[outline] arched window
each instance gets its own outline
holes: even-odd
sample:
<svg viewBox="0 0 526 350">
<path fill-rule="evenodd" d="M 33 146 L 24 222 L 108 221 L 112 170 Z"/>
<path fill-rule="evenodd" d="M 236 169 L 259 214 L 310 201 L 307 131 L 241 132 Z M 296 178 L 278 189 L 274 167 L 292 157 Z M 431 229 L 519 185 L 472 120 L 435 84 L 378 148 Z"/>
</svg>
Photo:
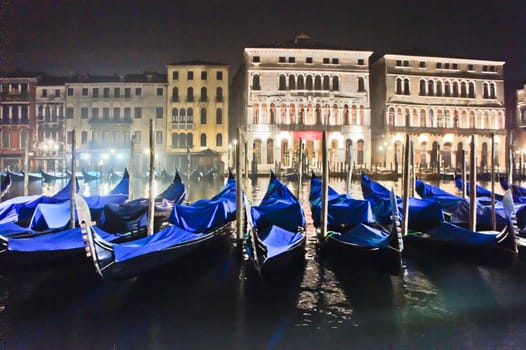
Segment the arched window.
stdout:
<svg viewBox="0 0 526 350">
<path fill-rule="evenodd" d="M 469 92 L 467 93 L 469 93 L 468 97 L 473 98 L 475 98 L 475 86 L 474 82 L 469 82 L 468 85 Z"/>
<path fill-rule="evenodd" d="M 205 87 L 201 87 L 201 88 L 200 92 L 201 90 L 200 101 L 202 102 L 206 102 L 208 101 L 207 92 L 207 88 Z"/>
<path fill-rule="evenodd" d="M 460 127 L 463 128 L 467 128 L 468 126 L 468 122 L 467 113 L 464 109 L 461 113 L 461 118 Z"/>
<path fill-rule="evenodd" d="M 334 76 L 332 80 L 333 86 L 333 90 L 335 91 L 339 91 L 339 80 L 338 76 Z"/>
<path fill-rule="evenodd" d="M 285 75 L 280 75 L 279 78 L 279 88 L 277 89 L 282 90 L 286 90 L 286 79 Z"/>
<path fill-rule="evenodd" d="M 223 100 L 223 91 L 222 87 L 217 87 L 216 90 L 216 101 L 218 102 L 222 102 Z"/>
<path fill-rule="evenodd" d="M 295 80 L 295 76 L 291 74 L 290 76 L 289 74 L 289 89 L 291 90 L 295 90 L 296 88 Z"/>
<path fill-rule="evenodd" d="M 174 102 L 178 102 L 179 100 L 179 94 L 177 86 L 176 88 L 175 86 L 172 90 L 172 101 Z"/>
<path fill-rule="evenodd" d="M 187 111 L 187 123 L 193 123 L 193 110 L 192 108 L 188 108 Z"/>
<path fill-rule="evenodd" d="M 475 115 L 474 111 L 470 111 L 469 114 L 469 128 L 475 128 Z"/>
<path fill-rule="evenodd" d="M 388 125 L 393 126 L 395 125 L 395 112 L 394 107 L 389 107 L 388 114 Z"/>
<path fill-rule="evenodd" d="M 176 133 L 172 133 L 171 138 L 172 139 L 171 142 L 173 148 L 179 147 L 179 135 Z"/>
<path fill-rule="evenodd" d="M 252 80 L 252 89 L 255 90 L 259 90 L 261 89 L 260 84 L 260 76 L 258 75 L 253 75 Z"/>
<path fill-rule="evenodd" d="M 365 155 L 364 154 L 364 142 L 363 140 L 359 140 L 357 143 L 357 164 L 364 164 Z"/>
<path fill-rule="evenodd" d="M 330 90 L 330 79 L 328 75 L 325 75 L 323 78 L 323 90 Z"/>
<path fill-rule="evenodd" d="M 419 85 L 419 92 L 420 96 L 426 96 L 426 84 L 425 80 L 420 80 Z"/>
<path fill-rule="evenodd" d="M 490 98 L 495 99 L 496 97 L 496 87 L 495 83 L 491 83 L 490 86 Z"/>
<path fill-rule="evenodd" d="M 254 124 L 259 124 L 259 106 L 258 104 L 254 104 L 253 106 L 253 110 L 252 121 Z"/>
<path fill-rule="evenodd" d="M 273 139 L 268 139 L 267 142 L 267 164 L 273 164 L 274 162 L 274 148 L 273 143 L 274 145 Z"/>
<path fill-rule="evenodd" d="M 343 114 L 344 121 L 344 125 L 350 125 L 349 110 L 348 105 L 344 105 Z"/>
<path fill-rule="evenodd" d="M 186 138 L 186 146 L 190 148 L 193 148 L 193 134 L 191 133 L 187 133 Z"/>
<path fill-rule="evenodd" d="M 488 98 L 489 96 L 489 90 L 488 85 L 487 83 L 483 83 L 483 98 Z"/>
<path fill-rule="evenodd" d="M 358 80 L 358 92 L 365 92 L 365 81 L 363 77 L 359 77 L 357 78 Z"/>
<path fill-rule="evenodd" d="M 436 82 L 436 96 L 442 96 L 443 94 L 443 89 L 442 80 L 441 82 L 440 80 Z"/>
<path fill-rule="evenodd" d="M 504 118 L 502 112 L 498 112 L 496 122 L 495 128 L 498 130 L 504 129 Z"/>
<path fill-rule="evenodd" d="M 205 108 L 201 108 L 200 115 L 200 123 L 203 124 L 207 124 L 207 112 Z"/>
<path fill-rule="evenodd" d="M 218 147 L 222 147 L 223 143 L 223 138 L 221 133 L 218 133 L 216 136 L 216 146 Z"/>
<path fill-rule="evenodd" d="M 428 90 L 427 92 L 429 96 L 434 96 L 434 84 L 433 80 L 429 80 L 428 83 Z"/>
<path fill-rule="evenodd" d="M 186 121 L 186 110 L 183 108 L 181 108 L 179 112 L 179 122 L 181 123 L 185 123 Z"/>
<path fill-rule="evenodd" d="M 444 96 L 449 97 L 451 96 L 451 86 L 449 81 L 446 81 L 444 84 Z"/>
<path fill-rule="evenodd" d="M 20 148 L 25 148 L 28 141 L 28 136 L 29 134 L 27 129 L 24 129 L 20 130 Z"/>
<path fill-rule="evenodd" d="M 202 133 L 200 136 L 200 146 L 202 147 L 206 147 L 207 145 L 207 138 L 205 133 Z"/>
<path fill-rule="evenodd" d="M 193 102 L 194 98 L 194 94 L 193 89 L 192 87 L 188 87 L 187 90 L 187 101 L 189 102 Z"/>
<path fill-rule="evenodd" d="M 273 102 L 270 106 L 270 117 L 269 124 L 275 124 L 276 122 L 276 107 L 274 103 Z"/>
<path fill-rule="evenodd" d="M 445 124 L 445 120 L 443 112 L 441 109 L 438 109 L 437 112 L 437 127 L 441 128 L 444 127 Z"/>
<path fill-rule="evenodd" d="M 395 126 L 403 126 L 405 125 L 404 120 L 405 119 L 403 115 L 402 109 L 401 108 L 397 108 L 396 113 L 396 117 Z"/>
<path fill-rule="evenodd" d="M 363 105 L 361 105 L 359 109 L 359 112 L 358 125 L 364 125 L 365 115 L 365 110 Z"/>
<path fill-rule="evenodd" d="M 318 91 L 322 89 L 321 78 L 318 74 L 316 77 L 315 75 L 315 83 L 314 90 L 317 90 Z"/>
<path fill-rule="evenodd" d="M 305 88 L 304 77 L 301 75 L 299 75 L 297 79 L 297 89 L 300 90 L 304 90 Z"/>
<path fill-rule="evenodd" d="M 412 115 L 411 122 L 409 126 L 414 127 L 421 127 L 425 125 L 425 119 L 425 117 L 423 121 L 424 123 L 419 123 L 419 118 L 418 114 L 417 109 L 413 109 L 412 111 Z"/>
<path fill-rule="evenodd" d="M 357 108 L 354 104 L 351 108 L 351 125 L 357 125 Z"/>
<path fill-rule="evenodd" d="M 217 108 L 216 111 L 216 123 L 217 125 L 221 125 L 222 123 L 223 115 L 222 110 L 221 108 Z"/>
<path fill-rule="evenodd" d="M 404 94 L 406 95 L 410 95 L 410 84 L 409 79 L 405 79 L 404 82 Z"/>
<path fill-rule="evenodd" d="M 403 94 L 402 84 L 402 80 L 401 78 L 397 78 L 396 81 L 396 94 Z"/>
<path fill-rule="evenodd" d="M 454 97 L 458 97 L 459 95 L 459 86 L 457 81 L 454 81 L 452 84 L 453 88 L 452 95 Z"/>
<path fill-rule="evenodd" d="M 173 108 L 172 111 L 172 123 L 178 123 L 178 110 L 177 108 Z"/>
<path fill-rule="evenodd" d="M 461 97 L 467 97 L 467 89 L 466 84 L 465 82 L 461 82 L 460 87 L 461 92 L 460 90 Z"/>
<path fill-rule="evenodd" d="M 312 90 L 313 88 L 313 80 L 312 76 L 308 75 L 310 76 L 307 76 L 306 81 L 306 89 L 308 90 Z"/>
</svg>

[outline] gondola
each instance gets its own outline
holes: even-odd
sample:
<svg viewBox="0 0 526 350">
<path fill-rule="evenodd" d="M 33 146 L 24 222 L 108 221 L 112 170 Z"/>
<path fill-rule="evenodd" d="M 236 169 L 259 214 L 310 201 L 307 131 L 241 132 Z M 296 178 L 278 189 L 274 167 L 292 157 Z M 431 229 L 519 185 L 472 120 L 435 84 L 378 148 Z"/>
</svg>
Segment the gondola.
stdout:
<svg viewBox="0 0 526 350">
<path fill-rule="evenodd" d="M 491 191 L 479 185 L 476 185 L 476 194 L 477 198 L 486 198 L 486 202 L 487 201 L 491 204 L 490 199 L 491 201 Z M 463 181 L 462 179 L 458 174 L 455 178 L 455 186 L 461 191 L 462 191 L 463 185 Z M 466 184 L 466 192 L 469 196 L 471 188 L 471 183 L 468 181 Z M 495 193 L 495 199 L 499 201 L 503 200 L 503 195 Z"/>
<path fill-rule="evenodd" d="M 0 199 L 6 195 L 7 194 L 12 182 L 11 183 L 11 178 L 9 174 L 5 173 L 6 174 L 2 175 L 0 183 Z"/>
<path fill-rule="evenodd" d="M 503 266 L 507 266 L 513 263 L 518 253 L 514 226 L 511 217 L 514 210 L 511 192 L 507 191 L 503 201 L 508 220 L 508 225 L 500 231 L 474 231 L 448 222 L 444 222 L 424 232 L 412 232 L 403 237 L 405 250 L 408 254 L 423 257 L 427 259 L 434 256 L 444 256 L 448 259 L 456 259 L 472 261 L 479 263 Z"/>
<path fill-rule="evenodd" d="M 81 170 L 83 180 L 86 182 L 97 180 L 99 180 L 101 177 L 101 173 L 97 171 L 87 171 L 83 169 Z"/>
<path fill-rule="evenodd" d="M 91 256 L 98 274 L 105 279 L 124 279 L 143 274 L 153 269 L 175 261 L 191 254 L 200 252 L 212 248 L 229 233 L 229 229 L 236 214 L 235 209 L 235 202 L 236 184 L 234 179 L 230 179 L 219 193 L 211 199 L 198 201 L 191 205 L 175 205 L 171 217 L 173 224 L 163 228 L 151 235 L 134 241 L 121 243 L 111 243 L 104 239 L 102 230 L 90 224 L 89 212 L 81 197 L 76 197 L 79 214 L 79 220 L 84 222 L 83 228 L 88 244 L 89 256 Z"/>
<path fill-rule="evenodd" d="M 16 271 L 22 269 L 35 269 L 64 266 L 66 264 L 89 262 L 85 257 L 85 242 L 82 238 L 80 227 L 63 229 L 63 225 L 68 224 L 71 213 L 69 200 L 54 205 L 50 210 L 34 215 L 31 227 L 38 225 L 46 225 L 47 231 L 39 231 L 33 228 L 25 228 L 12 224 L 1 225 L 0 233 L 0 271 Z M 120 242 L 133 240 L 144 236 L 144 232 L 134 231 L 123 231 L 125 232 L 111 233 L 101 232 L 102 237 L 108 242 Z M 86 206 L 91 220 L 94 212 L 92 197 L 81 197 Z M 117 184 L 112 191 L 116 193 L 108 196 L 124 196 L 120 193 L 124 189 Z M 55 231 L 48 228 L 54 224 L 61 227 Z M 124 176 L 119 184 L 123 184 L 127 182 L 128 177 Z M 103 203 L 99 198 L 98 203 Z"/>
<path fill-rule="evenodd" d="M 515 184 L 509 184 L 506 180 L 502 179 L 500 179 L 500 184 L 503 189 L 506 190 L 510 189 L 512 192 L 512 194 L 514 202 L 526 204 L 526 188 Z"/>
<path fill-rule="evenodd" d="M 13 182 L 14 181 L 25 181 L 25 171 L 17 172 L 8 169 L 7 172 L 10 176 Z M 41 173 L 38 173 L 30 172 L 26 175 L 28 175 L 28 181 L 41 181 L 43 178 Z"/>
<path fill-rule="evenodd" d="M 256 270 L 262 275 L 273 274 L 285 270 L 289 266 L 304 260 L 304 250 L 306 238 L 305 232 L 306 222 L 304 213 L 301 204 L 288 188 L 276 178 L 271 171 L 269 184 L 262 200 L 259 205 L 251 207 L 245 199 L 245 206 L 247 210 L 248 236 L 244 246 L 247 254 Z"/>
<path fill-rule="evenodd" d="M 392 212 L 390 229 L 388 230 L 374 222 L 372 212 L 368 201 L 355 199 L 347 194 L 339 194 L 329 186 L 328 191 L 328 204 L 327 227 L 328 231 L 326 236 L 319 235 L 319 251 L 322 256 L 327 258 L 334 263 L 356 269 L 365 268 L 372 268 L 376 270 L 395 274 L 399 273 L 402 267 L 402 249 L 400 224 L 396 200 L 393 190 L 390 197 Z M 320 179 L 313 174 L 311 178 L 309 200 L 311 208 L 313 221 L 315 228 L 319 229 L 320 225 L 322 192 L 322 185 Z"/>
<path fill-rule="evenodd" d="M 40 170 L 42 177 L 45 182 L 54 182 L 54 181 L 67 179 L 71 176 L 68 173 L 64 172 L 53 172 L 53 173 L 42 170 L 41 171 Z"/>
<path fill-rule="evenodd" d="M 417 231 L 425 231 L 444 221 L 444 214 L 442 208 L 439 203 L 433 200 L 422 199 L 411 197 L 409 199 L 409 212 L 408 225 L 409 229 Z M 389 190 L 379 183 L 371 180 L 367 175 L 362 174 L 361 179 L 361 185 L 363 197 L 371 203 L 371 207 L 376 221 L 383 226 L 388 226 L 391 222 L 392 211 L 390 198 L 391 194 Z M 402 198 L 396 197 L 399 212 L 402 212 L 403 202 Z"/>
</svg>

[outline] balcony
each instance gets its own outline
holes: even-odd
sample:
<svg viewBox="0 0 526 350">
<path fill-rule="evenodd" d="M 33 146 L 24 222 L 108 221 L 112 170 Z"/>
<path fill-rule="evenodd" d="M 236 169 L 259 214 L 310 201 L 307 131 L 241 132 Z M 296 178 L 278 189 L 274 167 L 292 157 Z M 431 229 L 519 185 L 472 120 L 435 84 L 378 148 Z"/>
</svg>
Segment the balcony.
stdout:
<svg viewBox="0 0 526 350">
<path fill-rule="evenodd" d="M 194 102 L 194 97 L 193 96 L 189 96 L 186 98 L 186 102 Z"/>
<path fill-rule="evenodd" d="M 196 128 L 196 124 L 192 122 L 176 122 L 178 123 L 172 122 L 171 125 L 171 129 L 190 130 L 195 130 Z"/>
<path fill-rule="evenodd" d="M 29 93 L 25 92 L 26 93 L 9 93 L 5 92 L 0 94 L 0 98 L 2 102 L 12 102 L 23 101 L 27 101 L 31 98 L 30 97 Z"/>
<path fill-rule="evenodd" d="M 224 102 L 224 100 L 223 96 L 216 96 L 216 97 L 215 101 L 218 102 Z"/>
<path fill-rule="evenodd" d="M 132 121 L 131 117 L 117 118 L 116 119 L 112 118 L 103 118 L 93 117 L 89 119 L 89 123 L 92 124 L 130 124 L 133 122 Z"/>
<path fill-rule="evenodd" d="M 174 102 L 179 102 L 180 100 L 179 96 L 172 96 L 171 101 Z"/>
<path fill-rule="evenodd" d="M 208 97 L 206 96 L 201 96 L 199 100 L 199 102 L 208 102 Z"/>
<path fill-rule="evenodd" d="M 3 125 L 27 125 L 29 124 L 29 120 L 28 117 L 17 118 L 17 117 L 12 118 L 4 117 L 4 118 L 0 120 L 0 123 Z"/>
<path fill-rule="evenodd" d="M 436 134 L 440 135 L 447 134 L 453 134 L 465 136 L 477 135 L 494 133 L 500 135 L 506 135 L 506 129 L 497 129 L 499 130 L 491 129 L 470 128 L 448 127 L 417 127 L 395 126 L 388 126 L 387 130 L 388 132 L 411 133 L 421 134 L 422 133 Z"/>
<path fill-rule="evenodd" d="M 329 132 L 343 132 L 343 125 L 324 125 L 319 123 L 311 125 L 299 124 L 280 124 L 276 125 L 278 131 L 321 131 L 326 130 Z"/>
</svg>

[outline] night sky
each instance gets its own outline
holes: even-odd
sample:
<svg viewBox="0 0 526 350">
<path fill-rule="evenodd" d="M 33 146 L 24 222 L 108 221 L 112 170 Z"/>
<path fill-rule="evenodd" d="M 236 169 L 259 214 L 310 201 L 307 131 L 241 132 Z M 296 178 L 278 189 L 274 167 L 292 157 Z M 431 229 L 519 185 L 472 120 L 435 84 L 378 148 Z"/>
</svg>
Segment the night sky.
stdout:
<svg viewBox="0 0 526 350">
<path fill-rule="evenodd" d="M 229 64 L 236 69 L 242 58 L 243 48 L 291 40 L 296 33 L 305 32 L 317 42 L 359 50 L 370 50 L 380 53 L 392 53 L 414 49 L 425 50 L 453 57 L 481 58 L 506 61 L 505 74 L 508 80 L 526 80 L 526 0 L 430 1 L 421 0 L 357 1 L 264 0 L 252 1 L 153 0 L 149 1 L 129 0 L 10 0 L 8 12 L 8 44 L 6 52 L 12 70 L 37 71 L 60 75 L 84 72 L 93 74 L 134 73 L 150 70 L 164 72 L 164 64 L 189 60 L 204 60 Z"/>
</svg>

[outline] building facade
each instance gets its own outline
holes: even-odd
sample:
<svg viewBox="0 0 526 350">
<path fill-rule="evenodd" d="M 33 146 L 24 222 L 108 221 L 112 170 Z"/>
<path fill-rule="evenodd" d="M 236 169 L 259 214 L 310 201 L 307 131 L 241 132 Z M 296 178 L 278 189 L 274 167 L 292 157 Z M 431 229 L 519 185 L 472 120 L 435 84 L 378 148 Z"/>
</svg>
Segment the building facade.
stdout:
<svg viewBox="0 0 526 350">
<path fill-rule="evenodd" d="M 0 169 L 22 170 L 24 167 L 26 152 L 26 143 L 28 153 L 33 152 L 33 148 L 35 137 L 34 131 L 36 130 L 35 105 L 35 98 L 37 78 L 31 77 L 1 76 L 0 81 L 0 143 L 1 147 L 0 158 Z M 29 164 L 31 168 L 34 165 Z"/>
<path fill-rule="evenodd" d="M 300 139 L 303 140 L 307 167 L 316 169 L 321 163 L 321 144 L 322 130 L 328 130 L 329 163 L 333 170 L 342 169 L 349 158 L 349 151 L 353 152 L 353 158 L 358 166 L 365 166 L 369 163 L 371 146 L 371 131 L 369 77 L 369 58 L 372 52 L 332 48 L 314 43 L 307 35 L 298 35 L 292 42 L 255 48 L 245 48 L 244 53 L 244 64 L 236 81 L 241 83 L 241 96 L 238 100 L 239 125 L 245 129 L 248 145 L 249 159 L 255 160 L 259 171 L 265 171 L 278 164 L 284 168 L 296 165 Z"/>
<path fill-rule="evenodd" d="M 191 168 L 207 171 L 214 167 L 223 169 L 227 161 L 228 146 L 229 110 L 229 66 L 221 64 L 198 61 L 167 64 L 167 75 L 168 91 L 166 125 L 166 130 L 168 137 L 166 148 L 168 169 L 172 170 L 177 169 L 187 172 L 188 158 L 190 156 Z"/>
<path fill-rule="evenodd" d="M 420 168 L 436 168 L 439 164 L 443 168 L 449 169 L 460 168 L 462 150 L 469 151 L 472 135 L 476 135 L 477 165 L 484 170 L 491 166 L 491 134 L 495 133 L 496 165 L 505 168 L 506 136 L 503 69 L 504 62 L 485 60 L 387 54 L 375 61 L 371 67 L 371 75 L 373 134 L 373 164 L 390 168 L 402 161 L 402 144 L 405 139 L 405 134 L 409 133 L 414 144 L 416 166 Z"/>
<path fill-rule="evenodd" d="M 65 92 L 64 83 L 50 82 L 41 79 L 36 87 L 36 139 L 33 151 L 36 167 L 45 171 L 65 171 L 65 129 L 64 116 Z"/>
<path fill-rule="evenodd" d="M 156 150 L 156 167 L 164 167 L 164 151 L 166 143 L 165 125 L 166 91 L 165 76 L 156 74 L 134 75 L 103 77 L 86 76 L 65 85 L 65 122 L 66 148 L 67 158 L 71 159 L 71 146 L 73 138 L 73 130 L 75 130 L 75 138 L 76 150 L 79 155 L 79 167 L 87 169 L 97 169 L 102 171 L 121 170 L 130 163 L 131 143 L 133 136 L 133 143 L 134 171 L 139 174 L 145 173 L 149 168 L 149 127 L 150 119 L 154 120 L 154 142 Z"/>
</svg>

